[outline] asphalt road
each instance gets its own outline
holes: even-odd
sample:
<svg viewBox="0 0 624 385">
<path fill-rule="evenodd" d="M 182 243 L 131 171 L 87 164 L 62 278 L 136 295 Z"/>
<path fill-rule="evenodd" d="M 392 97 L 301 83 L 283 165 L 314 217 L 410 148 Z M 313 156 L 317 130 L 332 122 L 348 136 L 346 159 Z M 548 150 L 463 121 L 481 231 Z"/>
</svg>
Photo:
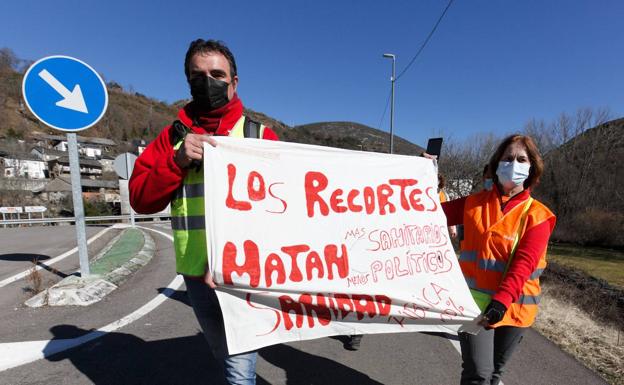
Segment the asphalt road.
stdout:
<svg viewBox="0 0 624 385">
<path fill-rule="evenodd" d="M 219 384 L 211 374 L 214 365 L 182 286 L 172 296 L 143 317 L 119 329 L 77 347 L 34 362 L 0 372 L 0 384 Z M 260 350 L 257 368 L 259 384 L 458 384 L 461 367 L 460 356 L 449 340 L 442 336 L 418 333 L 366 335 L 358 352 L 345 351 L 337 338 L 329 338 L 271 346 Z M 52 308 L 30 309 L 22 305 L 28 285 L 22 280 L 0 288 L 0 346 L 9 342 L 70 339 L 83 335 L 132 313 L 164 290 L 175 279 L 172 241 L 159 233 L 150 232 L 156 243 L 156 254 L 151 262 L 103 300 L 87 308 Z M 516 352 L 504 378 L 504 384 L 605 384 L 600 378 L 534 331 L 530 330 Z M 74 227 L 0 229 L 0 280 L 31 264 L 29 255 L 43 255 L 53 257 L 75 247 Z M 57 265 L 58 272 L 45 272 L 52 277 L 71 273 L 79 267 L 75 253 Z M 165 223 L 148 227 L 170 234 Z M 103 229 L 89 228 L 88 237 Z M 20 255 L 21 261 L 10 259 L 9 255 Z M 111 230 L 105 237 L 115 236 Z"/>
</svg>

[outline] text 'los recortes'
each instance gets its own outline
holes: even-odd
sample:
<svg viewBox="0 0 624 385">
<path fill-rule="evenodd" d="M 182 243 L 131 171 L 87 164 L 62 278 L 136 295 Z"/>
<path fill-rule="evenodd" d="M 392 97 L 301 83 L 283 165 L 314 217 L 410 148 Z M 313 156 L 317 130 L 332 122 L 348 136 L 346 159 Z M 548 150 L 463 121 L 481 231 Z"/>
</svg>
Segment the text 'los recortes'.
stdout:
<svg viewBox="0 0 624 385">
<path fill-rule="evenodd" d="M 419 212 L 426 211 L 436 211 L 438 206 L 434 198 L 436 191 L 434 187 L 424 186 L 416 179 L 404 178 L 395 178 L 389 179 L 375 186 L 363 186 L 359 188 L 344 189 L 340 188 L 329 188 L 330 182 L 328 178 L 324 173 L 316 171 L 310 171 L 305 174 L 304 181 L 304 188 L 307 216 L 312 218 L 318 215 L 327 216 L 331 213 L 337 214 L 348 213 L 365 213 L 369 215 L 385 215 L 394 213 L 398 210 Z M 286 198 L 277 196 L 274 190 L 275 186 L 285 184 L 281 182 L 267 183 L 262 174 L 255 170 L 248 173 L 246 184 L 247 197 L 234 197 L 234 191 L 237 180 L 237 170 L 235 165 L 230 163 L 227 167 L 228 173 L 228 192 L 225 203 L 227 208 L 243 211 L 253 210 L 254 202 L 260 202 L 268 198 L 278 201 L 282 209 L 268 212 L 281 214 L 287 210 L 288 204 Z"/>
</svg>

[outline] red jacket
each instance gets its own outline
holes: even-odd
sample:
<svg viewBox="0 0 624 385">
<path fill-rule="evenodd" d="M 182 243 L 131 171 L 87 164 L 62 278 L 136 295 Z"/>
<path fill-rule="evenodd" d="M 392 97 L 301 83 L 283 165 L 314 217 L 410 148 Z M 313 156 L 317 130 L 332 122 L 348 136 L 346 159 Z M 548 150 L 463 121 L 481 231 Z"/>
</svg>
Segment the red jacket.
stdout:
<svg viewBox="0 0 624 385">
<path fill-rule="evenodd" d="M 130 204 L 137 213 L 147 214 L 154 213 L 164 210 L 171 201 L 171 196 L 182 183 L 186 175 L 186 171 L 178 167 L 174 160 L 174 150 L 170 138 L 171 126 L 167 126 L 154 141 L 150 143 L 137 160 L 129 183 L 130 197 Z M 243 113 L 243 104 L 235 93 L 232 100 L 224 106 L 208 113 L 195 113 L 196 109 L 192 102 L 181 109 L 178 114 L 178 119 L 195 133 L 222 136 L 227 136 Z M 268 127 L 264 130 L 263 139 L 278 140 L 277 134 Z"/>
</svg>

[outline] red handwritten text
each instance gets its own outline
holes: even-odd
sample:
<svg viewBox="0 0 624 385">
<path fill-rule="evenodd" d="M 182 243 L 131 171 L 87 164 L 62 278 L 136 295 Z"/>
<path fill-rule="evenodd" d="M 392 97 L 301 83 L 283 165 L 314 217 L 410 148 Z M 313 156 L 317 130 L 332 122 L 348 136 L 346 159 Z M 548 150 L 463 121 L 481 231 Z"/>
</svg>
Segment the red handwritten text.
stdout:
<svg viewBox="0 0 624 385">
<path fill-rule="evenodd" d="M 397 207 L 405 211 L 433 211 L 437 209 L 435 202 L 428 194 L 423 195 L 422 186 L 419 188 L 417 179 L 390 179 L 385 183 L 380 184 L 374 187 L 366 186 L 360 189 L 352 189 L 348 191 L 338 188 L 331 191 L 325 191 L 329 185 L 329 180 L 322 172 L 312 171 L 305 174 L 305 188 L 307 212 L 308 217 L 312 217 L 316 214 L 315 209 L 318 205 L 318 212 L 326 217 L 331 211 L 338 214 L 347 212 L 372 214 L 376 212 L 380 215 L 392 214 L 397 211 Z M 420 198 L 425 198 L 427 202 L 434 206 L 427 209 Z M 433 187 L 427 187 L 427 191 Z"/>
<path fill-rule="evenodd" d="M 330 280 L 335 279 L 334 270 L 340 279 L 347 277 L 349 270 L 349 263 L 347 249 L 344 244 L 339 247 L 332 244 L 324 246 L 323 257 L 304 243 L 281 247 L 281 253 L 270 253 L 264 261 L 264 266 L 260 262 L 259 248 L 256 243 L 247 239 L 243 244 L 244 260 L 240 265 L 237 261 L 238 250 L 234 242 L 227 242 L 223 250 L 222 267 L 224 283 L 228 285 L 234 285 L 233 278 L 234 273 L 241 277 L 246 274 L 249 278 L 246 283 L 237 280 L 236 285 L 248 285 L 255 288 L 259 286 L 262 279 L 264 279 L 264 287 L 270 287 L 276 284 L 284 284 L 287 279 L 291 282 L 300 282 L 305 279 L 309 281 L 326 277 Z M 305 274 L 301 271 L 301 267 L 305 268 Z"/>
<path fill-rule="evenodd" d="M 284 326 L 287 331 L 294 327 L 299 328 L 303 327 L 304 314 L 307 319 L 308 327 L 313 328 L 315 317 L 320 325 L 325 326 L 329 324 L 332 319 L 346 319 L 352 312 L 357 320 L 362 320 L 366 316 L 373 318 L 377 316 L 386 317 L 390 312 L 392 302 L 390 298 L 384 295 L 372 295 L 323 294 L 319 293 L 314 297 L 307 293 L 302 293 L 297 300 L 287 295 L 283 295 L 279 297 L 279 301 L 281 309 Z M 294 315 L 294 323 L 290 314 Z"/>
<path fill-rule="evenodd" d="M 247 178 L 247 198 L 250 200 L 240 200 L 235 198 L 233 194 L 237 171 L 235 165 L 231 163 L 227 165 L 228 175 L 228 192 L 225 203 L 227 208 L 243 211 L 248 211 L 252 209 L 252 202 L 259 202 L 265 200 L 267 197 L 267 191 L 271 198 L 280 202 L 282 208 L 279 210 L 266 210 L 267 212 L 280 214 L 286 211 L 287 207 L 287 204 L 285 200 L 276 196 L 273 187 L 284 183 L 280 182 L 271 183 L 267 189 L 264 177 L 257 171 L 250 171 Z"/>
<path fill-rule="evenodd" d="M 395 257 L 389 258 L 385 260 L 375 260 L 370 265 L 370 269 L 373 282 L 378 282 L 382 277 L 388 280 L 406 276 L 412 276 L 416 274 L 426 274 L 430 273 L 437 274 L 445 273 L 451 270 L 454 257 L 450 250 L 431 250 L 433 251 L 422 253 L 415 253 L 407 252 L 403 258 Z"/>
<path fill-rule="evenodd" d="M 438 225 L 403 225 L 402 227 L 392 228 L 388 230 L 373 230 L 369 232 L 368 237 L 369 241 L 375 246 L 369 249 L 370 251 L 387 250 L 400 247 L 420 245 L 430 245 L 441 246 L 446 244 L 446 237 L 443 237 L 443 227 Z"/>
</svg>

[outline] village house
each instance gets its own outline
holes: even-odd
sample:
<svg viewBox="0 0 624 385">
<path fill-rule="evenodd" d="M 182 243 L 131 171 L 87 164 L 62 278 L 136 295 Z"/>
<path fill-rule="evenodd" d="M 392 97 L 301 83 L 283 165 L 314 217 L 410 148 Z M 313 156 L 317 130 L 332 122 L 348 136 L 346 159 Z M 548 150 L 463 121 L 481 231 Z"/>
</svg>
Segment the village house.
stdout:
<svg viewBox="0 0 624 385">
<path fill-rule="evenodd" d="M 139 155 L 143 152 L 149 143 L 149 142 L 143 139 L 136 139 L 132 141 L 132 145 L 134 154 Z"/>
<path fill-rule="evenodd" d="M 67 156 L 67 152 L 61 151 L 54 149 L 50 148 L 46 148 L 42 146 L 34 146 L 30 153 L 34 156 L 47 163 L 52 160 L 57 159 L 63 156 Z"/>
<path fill-rule="evenodd" d="M 102 138 L 96 138 L 77 136 L 78 148 L 79 155 L 90 158 L 99 159 L 105 154 L 110 153 L 113 147 L 117 145 L 113 140 Z M 36 136 L 39 141 L 39 145 L 43 147 L 48 146 L 58 151 L 67 152 L 68 148 L 67 137 L 60 135 L 37 134 Z"/>
<path fill-rule="evenodd" d="M 29 153 L 9 153 L 3 150 L 0 150 L 0 155 L 2 172 L 2 176 L 6 178 L 46 179 L 48 173 L 47 164 L 37 157 Z"/>
<path fill-rule="evenodd" d="M 57 159 L 54 159 L 48 162 L 48 166 L 50 178 L 56 178 L 64 176 L 70 177 L 70 164 L 68 156 L 63 156 Z M 83 159 L 79 159 L 81 177 L 86 177 L 90 179 L 95 179 L 102 175 L 102 165 L 98 160 L 82 158 Z"/>
</svg>

